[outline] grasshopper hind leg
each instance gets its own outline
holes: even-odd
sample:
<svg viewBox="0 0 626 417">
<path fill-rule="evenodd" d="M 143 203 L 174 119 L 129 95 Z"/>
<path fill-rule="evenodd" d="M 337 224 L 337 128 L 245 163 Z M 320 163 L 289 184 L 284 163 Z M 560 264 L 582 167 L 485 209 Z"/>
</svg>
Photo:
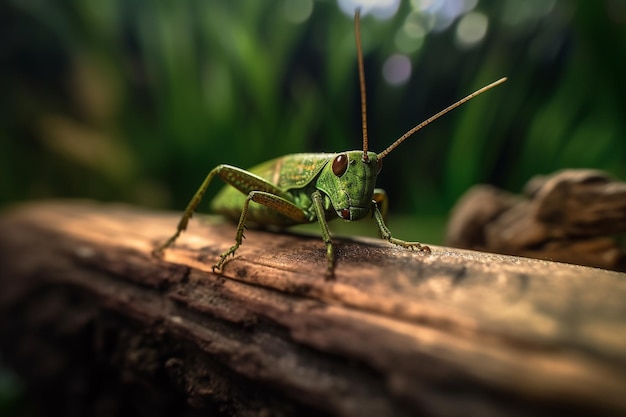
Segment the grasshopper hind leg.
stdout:
<svg viewBox="0 0 626 417">
<path fill-rule="evenodd" d="M 281 194 L 282 190 L 264 179 L 239 168 L 233 166 L 221 164 L 210 171 L 188 204 L 178 224 L 176 232 L 167 240 L 152 251 L 153 256 L 157 257 L 161 257 L 166 249 L 172 246 L 181 234 L 187 229 L 188 223 L 202 199 L 213 178 L 217 175 L 225 182 L 233 187 L 245 195 L 262 189 L 266 194 Z M 241 242 L 229 251 L 232 255 Z M 243 235 L 243 225 L 241 231 L 237 233 Z M 300 220 L 301 217 L 291 214 Z M 225 261 L 221 258 L 220 265 Z M 271 203 L 266 206 L 273 207 Z M 291 204 L 286 199 L 285 203 Z M 273 204 L 278 207 L 281 204 Z"/>
<path fill-rule="evenodd" d="M 220 165 L 209 172 L 205 179 L 188 204 L 178 224 L 176 232 L 162 244 L 152 251 L 152 255 L 156 257 L 162 257 L 165 250 L 174 244 L 182 232 L 186 230 L 189 221 L 193 215 L 202 198 L 213 178 L 217 174 L 219 175 L 222 170 L 227 166 L 223 165 Z"/>
</svg>

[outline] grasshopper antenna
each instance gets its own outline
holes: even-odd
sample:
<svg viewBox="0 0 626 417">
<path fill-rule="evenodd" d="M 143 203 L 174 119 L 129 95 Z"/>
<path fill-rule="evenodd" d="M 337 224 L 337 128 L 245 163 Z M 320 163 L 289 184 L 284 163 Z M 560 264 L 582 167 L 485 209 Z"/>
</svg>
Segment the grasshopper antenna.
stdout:
<svg viewBox="0 0 626 417">
<path fill-rule="evenodd" d="M 429 118 L 408 131 L 382 152 L 378 154 L 378 159 L 379 161 L 387 155 L 404 141 L 416 132 L 450 111 L 465 103 L 473 98 L 506 81 L 507 77 L 504 77 L 472 93 Z"/>
<path fill-rule="evenodd" d="M 365 77 L 361 43 L 360 26 L 360 8 L 355 9 L 355 18 L 354 25 L 357 53 L 359 76 L 361 100 L 362 133 L 363 139 L 363 155 L 362 159 L 364 162 L 368 162 L 368 144 L 367 125 L 366 102 L 366 98 Z"/>
</svg>

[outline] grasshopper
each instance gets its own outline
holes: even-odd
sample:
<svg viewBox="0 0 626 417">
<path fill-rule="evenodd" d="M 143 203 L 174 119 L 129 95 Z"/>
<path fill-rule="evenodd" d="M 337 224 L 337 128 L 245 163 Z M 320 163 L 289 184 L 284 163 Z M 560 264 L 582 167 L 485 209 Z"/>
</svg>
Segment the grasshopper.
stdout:
<svg viewBox="0 0 626 417">
<path fill-rule="evenodd" d="M 262 163 L 246 171 L 234 166 L 222 164 L 210 171 L 188 204 L 174 234 L 153 252 L 157 257 L 170 247 L 187 227 L 191 218 L 213 178 L 217 175 L 227 184 L 212 201 L 211 207 L 213 211 L 238 222 L 234 245 L 220 256 L 219 260 L 213 267 L 213 271 L 220 271 L 227 258 L 235 253 L 241 244 L 247 223 L 256 227 L 272 226 L 281 228 L 299 224 L 318 222 L 321 230 L 321 236 L 326 248 L 327 267 L 326 276 L 331 279 L 334 275 L 335 253 L 327 221 L 339 218 L 348 221 L 359 221 L 371 213 L 377 225 L 381 237 L 391 243 L 408 249 L 430 253 L 430 248 L 417 242 L 408 242 L 393 237 L 385 223 L 387 200 L 384 190 L 375 188 L 376 178 L 382 167 L 382 159 L 414 133 L 446 113 L 506 80 L 502 78 L 476 91 L 434 115 L 408 131 L 383 151 L 377 154 L 368 150 L 365 80 L 360 34 L 360 13 L 358 9 L 355 13 L 354 25 L 360 86 L 363 149 L 338 153 L 307 153 L 287 155 Z"/>
</svg>

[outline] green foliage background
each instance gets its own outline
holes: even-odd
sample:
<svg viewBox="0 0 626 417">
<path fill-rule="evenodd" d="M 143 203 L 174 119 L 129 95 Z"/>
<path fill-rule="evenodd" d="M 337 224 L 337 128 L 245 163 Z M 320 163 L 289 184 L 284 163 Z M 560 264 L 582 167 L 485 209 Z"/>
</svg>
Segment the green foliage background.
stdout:
<svg viewBox="0 0 626 417">
<path fill-rule="evenodd" d="M 287 153 L 356 149 L 360 148 L 360 110 L 352 18 L 342 13 L 334 1 L 311 0 L 312 12 L 306 22 L 294 23 L 285 18 L 287 9 L 304 0 L 257 1 L 187 0 L 7 0 L 0 7 L 0 204 L 35 198 L 74 197 L 119 201 L 181 211 L 208 171 L 220 162 L 245 167 Z M 598 167 L 626 180 L 626 3 L 620 0 L 481 0 L 475 8 L 489 17 L 489 30 L 483 42 L 469 50 L 455 46 L 455 23 L 447 31 L 426 35 L 420 48 L 409 55 L 413 66 L 412 78 L 403 86 L 389 86 L 380 73 L 386 58 L 398 51 L 394 40 L 413 6 L 420 2 L 403 0 L 397 13 L 385 21 L 366 16 L 362 23 L 367 82 L 371 149 L 380 151 L 415 124 L 475 89 L 504 75 L 509 81 L 423 130 L 387 158 L 378 184 L 389 192 L 392 212 L 420 230 L 400 226 L 400 237 L 440 243 L 447 213 L 458 198 L 473 184 L 486 182 L 517 192 L 531 176 L 570 167 Z"/>
</svg>

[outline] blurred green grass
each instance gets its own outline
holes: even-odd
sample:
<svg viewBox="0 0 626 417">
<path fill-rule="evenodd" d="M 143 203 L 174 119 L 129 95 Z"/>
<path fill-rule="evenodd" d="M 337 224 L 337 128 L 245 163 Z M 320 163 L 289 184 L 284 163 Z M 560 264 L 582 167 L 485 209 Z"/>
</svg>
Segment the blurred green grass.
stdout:
<svg viewBox="0 0 626 417">
<path fill-rule="evenodd" d="M 10 0 L 0 5 L 0 86 L 0 205 L 26 199 L 57 197 L 81 197 L 128 202 L 153 207 L 181 210 L 209 170 L 221 162 L 246 167 L 277 156 L 297 152 L 329 152 L 360 148 L 360 109 L 352 17 L 332 1 L 294 0 L 224 2 L 217 0 L 146 1 Z M 626 179 L 626 80 L 626 6 L 618 0 L 479 1 L 473 11 L 488 20 L 487 35 L 473 47 L 459 46 L 460 17 L 440 30 L 408 38 L 406 27 L 416 22 L 425 27 L 437 25 L 433 16 L 418 12 L 419 1 L 403 1 L 394 15 L 384 20 L 364 15 L 362 29 L 367 82 L 370 147 L 379 152 L 412 126 L 473 90 L 500 77 L 509 76 L 509 81 L 424 129 L 387 157 L 378 185 L 389 192 L 392 224 L 400 215 L 403 238 L 440 244 L 447 214 L 456 200 L 474 183 L 489 183 L 517 192 L 531 176 L 574 167 L 599 168 Z M 381 72 L 392 54 L 405 54 L 413 68 L 408 82 L 398 86 L 386 82 Z"/>
</svg>

